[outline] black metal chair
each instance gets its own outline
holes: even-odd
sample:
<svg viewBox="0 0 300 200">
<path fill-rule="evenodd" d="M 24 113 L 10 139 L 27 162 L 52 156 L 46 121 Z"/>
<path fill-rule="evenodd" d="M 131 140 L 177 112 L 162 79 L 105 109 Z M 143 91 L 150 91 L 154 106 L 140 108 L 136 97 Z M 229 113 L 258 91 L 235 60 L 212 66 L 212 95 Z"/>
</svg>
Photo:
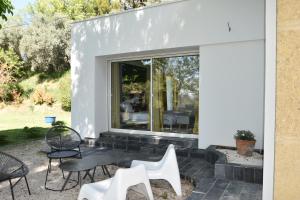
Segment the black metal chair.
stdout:
<svg viewBox="0 0 300 200">
<path fill-rule="evenodd" d="M 81 145 L 81 138 L 78 132 L 71 128 L 66 126 L 55 126 L 51 128 L 50 128 L 46 134 L 45 139 L 46 142 L 49 146 L 51 150 L 47 155 L 48 159 L 49 157 L 49 162 L 46 176 L 45 185 L 45 189 L 47 189 L 57 191 L 57 190 L 49 188 L 46 185 L 48 177 L 48 174 L 51 173 L 51 161 L 54 159 L 59 159 L 60 163 L 62 163 L 62 159 L 66 158 L 77 157 L 81 158 L 80 143 Z M 64 178 L 64 174 L 62 170 L 63 176 Z"/>
<path fill-rule="evenodd" d="M 12 197 L 13 200 L 14 198 L 14 193 L 13 189 L 15 185 L 19 183 L 22 178 L 26 179 L 25 180 L 29 195 L 31 195 L 31 194 L 26 176 L 28 174 L 29 170 L 27 166 L 21 161 L 13 156 L 3 152 L 0 152 L 0 182 L 6 181 L 8 180 L 10 184 L 10 188 Z M 12 180 L 12 179 L 18 179 L 13 185 Z"/>
</svg>

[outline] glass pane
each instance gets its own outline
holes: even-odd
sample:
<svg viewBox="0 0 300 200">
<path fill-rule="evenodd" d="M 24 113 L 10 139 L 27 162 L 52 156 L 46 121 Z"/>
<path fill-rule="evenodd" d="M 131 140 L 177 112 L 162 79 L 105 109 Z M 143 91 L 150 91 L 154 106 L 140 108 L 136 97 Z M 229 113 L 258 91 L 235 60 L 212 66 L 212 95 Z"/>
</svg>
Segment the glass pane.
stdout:
<svg viewBox="0 0 300 200">
<path fill-rule="evenodd" d="M 181 57 L 157 58 L 152 60 L 153 64 L 152 66 L 153 72 L 153 84 L 152 88 L 153 96 L 153 131 L 162 132 L 171 132 L 193 134 L 198 134 L 198 119 L 199 89 L 199 56 L 179 56 Z"/>
<path fill-rule="evenodd" d="M 111 108 L 112 128 L 126 129 L 141 130 L 150 130 L 150 114 L 149 109 L 150 103 L 149 99 L 150 95 L 150 60 L 136 60 L 138 61 L 113 62 L 111 66 L 111 90 L 112 94 L 111 101 Z"/>
</svg>

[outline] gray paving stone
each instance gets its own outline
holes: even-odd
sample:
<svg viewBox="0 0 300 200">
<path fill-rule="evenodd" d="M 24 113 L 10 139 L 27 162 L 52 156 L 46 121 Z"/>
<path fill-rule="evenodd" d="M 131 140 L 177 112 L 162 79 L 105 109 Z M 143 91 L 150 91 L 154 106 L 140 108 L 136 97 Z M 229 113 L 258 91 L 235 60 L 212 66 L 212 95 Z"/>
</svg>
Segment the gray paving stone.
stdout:
<svg viewBox="0 0 300 200">
<path fill-rule="evenodd" d="M 196 188 L 195 186 L 194 191 L 199 192 L 206 193 L 210 190 L 208 189 L 211 189 L 214 184 L 215 184 L 216 180 L 215 178 L 204 178 L 200 179 L 197 183 Z"/>
<path fill-rule="evenodd" d="M 240 195 L 236 195 L 234 196 L 224 196 L 219 199 L 221 200 L 241 200 L 239 196 Z"/>
<path fill-rule="evenodd" d="M 243 186 L 242 193 L 245 193 L 256 194 L 260 191 L 262 190 L 262 185 L 258 184 L 244 183 Z"/>
<path fill-rule="evenodd" d="M 240 200 L 256 200 L 257 198 L 256 194 L 242 193 L 240 195 Z"/>
<path fill-rule="evenodd" d="M 204 200 L 219 200 L 224 192 L 224 189 L 217 188 L 213 187 L 210 191 L 209 189 L 209 192 L 205 195 Z"/>
<path fill-rule="evenodd" d="M 243 184 L 241 182 L 235 181 L 231 181 L 226 189 L 224 193 L 224 196 L 235 196 L 240 194 L 243 188 Z"/>
<path fill-rule="evenodd" d="M 191 195 L 191 196 L 188 197 L 187 200 L 202 200 L 205 195 L 206 194 L 200 193 L 194 193 L 194 191 Z"/>
<path fill-rule="evenodd" d="M 225 190 L 229 184 L 230 182 L 230 181 L 223 179 L 217 179 L 217 181 L 215 183 L 214 187 L 216 188 Z"/>
</svg>

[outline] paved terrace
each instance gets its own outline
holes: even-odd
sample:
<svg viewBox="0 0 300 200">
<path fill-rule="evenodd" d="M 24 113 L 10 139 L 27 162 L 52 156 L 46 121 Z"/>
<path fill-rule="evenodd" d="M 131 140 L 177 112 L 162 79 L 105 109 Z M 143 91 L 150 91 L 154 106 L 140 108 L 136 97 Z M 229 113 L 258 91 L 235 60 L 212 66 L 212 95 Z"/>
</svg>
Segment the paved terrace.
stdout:
<svg viewBox="0 0 300 200">
<path fill-rule="evenodd" d="M 252 200 L 258 200 L 262 199 L 262 185 L 260 184 L 247 183 L 242 181 L 232 181 L 224 179 L 218 179 L 214 177 L 214 165 L 207 161 L 207 159 L 203 158 L 203 152 L 199 153 L 195 152 L 188 155 L 184 152 L 178 152 L 177 155 L 178 162 L 182 178 L 190 180 L 195 186 L 191 195 L 188 200 Z M 156 161 L 160 159 L 163 155 L 165 151 L 159 151 L 153 152 L 146 148 L 145 149 L 141 148 L 140 150 L 127 150 L 128 156 L 128 160 L 121 163 L 117 163 L 115 164 L 121 167 L 129 167 L 131 162 L 130 155 L 134 154 L 134 157 L 143 160 L 146 158 L 150 158 L 149 161 Z M 83 156 L 105 153 L 102 148 L 98 147 L 84 147 L 83 150 Z M 112 150 L 105 150 L 108 151 L 120 151 L 118 150 Z"/>
</svg>

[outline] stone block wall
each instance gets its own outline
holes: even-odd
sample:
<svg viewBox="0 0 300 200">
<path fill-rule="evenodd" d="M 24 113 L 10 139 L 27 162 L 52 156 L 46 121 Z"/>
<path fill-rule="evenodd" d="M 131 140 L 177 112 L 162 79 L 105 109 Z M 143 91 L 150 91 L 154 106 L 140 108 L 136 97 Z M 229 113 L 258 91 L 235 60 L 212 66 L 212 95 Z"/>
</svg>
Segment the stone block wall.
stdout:
<svg viewBox="0 0 300 200">
<path fill-rule="evenodd" d="M 276 135 L 275 158 L 275 200 L 294 200 L 299 199 L 300 195 L 300 112 L 300 0 L 277 0 L 277 66 L 276 119 Z"/>
</svg>

